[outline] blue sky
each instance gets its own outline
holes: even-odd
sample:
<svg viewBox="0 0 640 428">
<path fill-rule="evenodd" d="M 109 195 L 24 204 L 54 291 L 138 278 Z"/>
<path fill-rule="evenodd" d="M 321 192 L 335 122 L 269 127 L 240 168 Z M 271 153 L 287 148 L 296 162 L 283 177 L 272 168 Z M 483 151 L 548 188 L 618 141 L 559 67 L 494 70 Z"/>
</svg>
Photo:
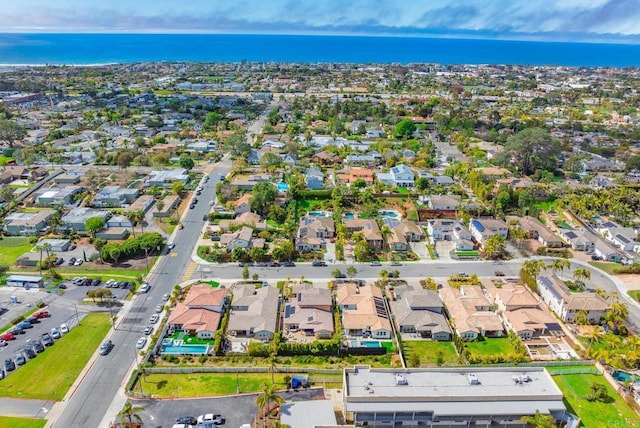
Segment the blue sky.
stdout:
<svg viewBox="0 0 640 428">
<path fill-rule="evenodd" d="M 0 32 L 158 32 L 330 34 L 428 35 L 561 40 L 597 40 L 620 39 L 636 43 L 640 42 L 640 0 L 223 0 L 0 0 Z"/>
</svg>

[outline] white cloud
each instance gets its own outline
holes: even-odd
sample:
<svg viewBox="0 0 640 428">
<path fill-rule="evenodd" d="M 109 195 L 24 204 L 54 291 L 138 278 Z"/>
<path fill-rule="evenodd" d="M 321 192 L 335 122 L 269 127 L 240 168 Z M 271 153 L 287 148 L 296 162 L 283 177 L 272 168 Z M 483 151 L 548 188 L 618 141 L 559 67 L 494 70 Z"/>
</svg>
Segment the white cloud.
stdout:
<svg viewBox="0 0 640 428">
<path fill-rule="evenodd" d="M 570 34 L 603 34 L 640 36 L 640 0 L 422 0 L 194 0 L 178 2 L 174 0 L 113 0 L 109 1 L 85 0 L 23 0 L 5 5 L 0 10 L 0 31 L 16 31 L 20 28 L 46 28 L 54 30 L 109 31 L 144 31 L 151 30 L 217 32 L 275 32 L 406 33 L 441 33 L 478 32 L 496 35 L 553 33 Z"/>
</svg>

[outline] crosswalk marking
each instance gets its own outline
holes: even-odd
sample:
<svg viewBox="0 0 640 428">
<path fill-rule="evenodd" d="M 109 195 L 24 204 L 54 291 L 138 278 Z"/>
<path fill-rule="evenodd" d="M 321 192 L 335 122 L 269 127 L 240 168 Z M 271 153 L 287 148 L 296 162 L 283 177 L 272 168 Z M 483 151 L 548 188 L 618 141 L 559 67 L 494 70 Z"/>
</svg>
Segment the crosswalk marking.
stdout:
<svg viewBox="0 0 640 428">
<path fill-rule="evenodd" d="M 192 261 L 187 267 L 184 272 L 182 279 L 182 281 L 185 281 L 191 279 L 192 274 L 194 273 L 197 267 L 197 263 L 196 263 Z"/>
</svg>

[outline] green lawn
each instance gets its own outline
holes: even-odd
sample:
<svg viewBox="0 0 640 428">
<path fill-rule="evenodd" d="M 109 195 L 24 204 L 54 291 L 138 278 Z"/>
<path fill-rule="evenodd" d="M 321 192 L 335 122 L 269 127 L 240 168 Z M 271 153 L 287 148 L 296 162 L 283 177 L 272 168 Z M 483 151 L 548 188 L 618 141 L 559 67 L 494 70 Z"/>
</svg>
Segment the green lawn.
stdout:
<svg viewBox="0 0 640 428">
<path fill-rule="evenodd" d="M 298 207 L 306 211 L 312 210 L 312 207 L 317 206 L 321 204 L 326 201 L 330 201 L 331 200 L 311 199 L 306 199 L 304 200 L 299 200 L 298 203 Z"/>
<path fill-rule="evenodd" d="M 113 276 L 135 279 L 138 275 L 144 276 L 146 270 L 124 269 L 94 269 L 90 266 L 84 264 L 75 269 L 73 268 L 57 270 L 62 276 L 69 277 L 81 276 L 94 277 L 102 276 L 106 277 Z M 151 269 L 154 262 L 150 261 L 149 265 Z"/>
<path fill-rule="evenodd" d="M 629 290 L 628 293 L 629 296 L 635 300 L 640 302 L 640 290 Z"/>
<path fill-rule="evenodd" d="M 47 420 L 43 419 L 19 418 L 16 417 L 0 416 L 0 428 L 43 428 L 46 424 Z"/>
<path fill-rule="evenodd" d="M 557 204 L 555 200 L 553 201 L 539 201 L 534 203 L 534 206 L 540 210 L 546 212 L 550 210 L 550 208 L 554 208 L 554 210 L 556 210 L 556 206 Z"/>
<path fill-rule="evenodd" d="M 404 341 L 403 343 L 405 354 L 405 361 L 408 365 L 412 360 L 412 355 L 415 354 L 419 355 L 421 365 L 437 365 L 438 352 L 442 352 L 442 356 L 444 360 L 444 365 L 449 364 L 458 364 L 459 362 L 455 348 L 452 342 L 439 342 L 424 340 L 418 340 L 414 341 Z"/>
<path fill-rule="evenodd" d="M 5 397 L 53 400 L 58 401 L 62 399 L 105 336 L 111 325 L 108 314 L 91 313 L 81 320 L 81 324 L 74 328 L 34 360 L 17 370 L 0 383 L 0 396 Z"/>
<path fill-rule="evenodd" d="M 619 267 L 619 264 L 613 262 L 595 261 L 589 261 L 588 263 L 593 266 L 611 275 L 612 275 L 616 274 L 615 269 Z"/>
<path fill-rule="evenodd" d="M 638 417 L 626 404 L 601 375 L 587 374 L 575 374 L 565 375 L 554 375 L 553 379 L 564 394 L 564 400 L 567 405 L 569 411 L 580 417 L 582 422 L 581 426 L 586 427 L 638 427 Z M 612 403 L 590 402 L 584 398 L 588 394 L 591 384 L 597 382 L 606 386 L 610 396 L 614 401 Z M 603 421 L 607 421 L 606 425 Z"/>
<path fill-rule="evenodd" d="M 508 338 L 504 337 L 505 338 L 486 338 L 477 341 L 465 342 L 467 348 L 471 354 L 480 355 L 495 355 L 502 354 L 504 355 L 515 352 L 510 343 Z"/>
<path fill-rule="evenodd" d="M 30 244 L 27 237 L 4 237 L 0 242 L 0 265 L 15 265 L 17 258 L 21 256 L 24 253 L 31 250 L 34 246 L 34 244 Z"/>
<path fill-rule="evenodd" d="M 262 385 L 271 383 L 271 375 L 267 373 L 222 373 L 196 373 L 192 374 L 149 374 L 144 377 L 140 377 L 139 383 L 135 385 L 134 390 L 139 391 L 141 385 L 144 393 L 149 393 L 160 398 L 168 398 L 229 395 L 236 394 L 238 385 L 241 393 L 256 392 L 262 390 Z M 277 373 L 273 375 L 277 388 L 285 390 L 287 386 L 284 380 L 285 374 Z M 342 384 L 342 375 L 322 375 L 323 378 L 335 378 L 335 385 L 330 384 L 325 385 L 331 388 L 340 388 Z"/>
</svg>

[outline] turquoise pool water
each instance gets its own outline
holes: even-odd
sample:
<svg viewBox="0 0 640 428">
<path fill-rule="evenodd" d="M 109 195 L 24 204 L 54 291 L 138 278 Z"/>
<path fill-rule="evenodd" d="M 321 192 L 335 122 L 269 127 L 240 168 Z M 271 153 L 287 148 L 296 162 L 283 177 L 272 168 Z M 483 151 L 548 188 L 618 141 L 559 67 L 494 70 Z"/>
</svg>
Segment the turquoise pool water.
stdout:
<svg viewBox="0 0 640 428">
<path fill-rule="evenodd" d="M 344 215 L 345 219 L 353 219 L 355 218 L 355 214 L 351 213 L 347 213 Z"/>
<path fill-rule="evenodd" d="M 307 215 L 311 217 L 319 218 L 328 217 L 331 215 L 329 212 L 325 211 L 309 211 Z"/>
<path fill-rule="evenodd" d="M 367 340 L 362 341 L 354 340 L 350 342 L 350 346 L 353 348 L 359 347 L 376 348 L 382 347 L 382 345 L 380 341 Z"/>
<path fill-rule="evenodd" d="M 623 371 L 617 371 L 612 374 L 614 379 L 620 382 L 632 381 L 636 381 L 640 380 L 638 376 L 637 375 L 633 375 Z"/>
<path fill-rule="evenodd" d="M 209 345 L 190 345 L 168 346 L 163 345 L 162 347 L 161 354 L 173 354 L 177 355 L 194 354 L 207 354 L 209 350 Z"/>
<path fill-rule="evenodd" d="M 289 186 L 288 184 L 284 182 L 281 182 L 277 184 L 277 188 L 279 192 L 283 192 L 288 190 Z"/>
<path fill-rule="evenodd" d="M 399 219 L 401 218 L 400 214 L 395 211 L 387 210 L 380 210 L 379 213 L 380 216 L 384 218 L 385 217 Z"/>
</svg>

